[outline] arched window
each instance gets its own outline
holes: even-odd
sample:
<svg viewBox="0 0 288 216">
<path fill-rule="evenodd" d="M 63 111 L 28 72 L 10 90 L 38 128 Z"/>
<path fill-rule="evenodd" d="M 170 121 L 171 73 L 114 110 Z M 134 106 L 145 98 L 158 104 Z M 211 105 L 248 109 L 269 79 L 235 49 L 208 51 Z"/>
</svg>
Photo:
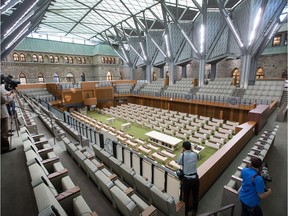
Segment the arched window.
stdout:
<svg viewBox="0 0 288 216">
<path fill-rule="evenodd" d="M 19 74 L 19 78 L 20 84 L 26 84 L 27 82 L 26 75 L 22 72 L 20 73 Z"/>
<path fill-rule="evenodd" d="M 33 62 L 38 62 L 38 58 L 36 54 L 33 54 L 32 58 L 33 60 Z M 39 55 L 39 57 L 40 57 L 40 56 Z"/>
<path fill-rule="evenodd" d="M 54 58 L 51 54 L 49 57 L 49 61 L 50 63 L 54 63 Z"/>
<path fill-rule="evenodd" d="M 77 58 L 78 64 L 82 64 L 82 62 L 81 57 L 79 57 Z"/>
<path fill-rule="evenodd" d="M 64 63 L 69 63 L 68 57 L 66 55 L 64 58 Z"/>
<path fill-rule="evenodd" d="M 38 74 L 38 83 L 44 83 L 44 77 L 42 73 L 40 71 Z"/>
<path fill-rule="evenodd" d="M 238 68 L 236 68 L 238 67 L 234 68 L 232 72 L 233 80 L 233 85 L 239 84 L 240 80 L 240 72 Z"/>
<path fill-rule="evenodd" d="M 81 81 L 85 81 L 86 79 L 85 73 L 82 72 L 81 75 Z"/>
<path fill-rule="evenodd" d="M 281 35 L 277 35 L 275 36 L 274 37 L 272 42 L 272 46 L 275 47 L 276 46 L 280 46 L 281 42 Z"/>
<path fill-rule="evenodd" d="M 59 57 L 57 56 L 55 56 L 54 61 L 56 63 L 60 62 L 59 61 Z"/>
<path fill-rule="evenodd" d="M 82 64 L 86 64 L 86 61 L 84 57 L 82 57 Z"/>
<path fill-rule="evenodd" d="M 106 58 L 102 57 L 102 63 L 105 63 L 105 59 Z"/>
<path fill-rule="evenodd" d="M 116 60 L 117 59 L 113 58 L 113 64 L 116 64 Z"/>
<path fill-rule="evenodd" d="M 39 55 L 38 57 L 38 61 L 42 63 L 44 62 L 44 59 L 42 55 Z M 34 59 L 34 58 L 33 57 L 33 59 Z"/>
<path fill-rule="evenodd" d="M 17 53 L 14 53 L 13 56 L 13 60 L 15 61 L 19 61 L 19 57 Z"/>
<path fill-rule="evenodd" d="M 112 81 L 112 73 L 109 71 L 108 70 L 106 77 L 107 81 Z"/>
<path fill-rule="evenodd" d="M 58 73 L 55 72 L 53 77 L 53 81 L 57 83 L 61 82 L 60 81 Z"/>
<path fill-rule="evenodd" d="M 69 63 L 72 64 L 73 64 L 73 58 L 71 57 L 69 57 Z"/>
<path fill-rule="evenodd" d="M 109 63 L 112 64 L 112 58 L 109 58 Z"/>
<path fill-rule="evenodd" d="M 75 83 L 75 81 L 74 74 L 70 72 L 66 74 L 66 78 L 67 82 Z"/>
<path fill-rule="evenodd" d="M 20 55 L 20 61 L 22 62 L 26 62 L 26 58 L 24 54 L 22 52 Z"/>
</svg>

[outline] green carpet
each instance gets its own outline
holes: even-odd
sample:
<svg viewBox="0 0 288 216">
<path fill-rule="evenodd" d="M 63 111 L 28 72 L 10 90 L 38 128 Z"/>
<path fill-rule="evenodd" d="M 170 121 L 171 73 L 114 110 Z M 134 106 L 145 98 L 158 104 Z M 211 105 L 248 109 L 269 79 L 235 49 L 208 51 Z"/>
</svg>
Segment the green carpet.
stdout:
<svg viewBox="0 0 288 216">
<path fill-rule="evenodd" d="M 150 131 L 151 131 L 151 129 L 135 123 L 132 123 L 130 128 L 124 132 L 132 135 L 137 138 L 140 138 L 146 141 L 148 140 L 148 137 L 144 134 L 146 133 Z M 212 155 L 218 150 L 216 149 L 205 146 L 205 148 L 200 154 L 200 159 L 197 164 L 198 167 L 203 163 Z M 106 119 L 112 117 L 107 115 L 99 114 L 94 111 L 89 111 L 88 110 L 87 115 L 92 118 L 107 124 Z M 115 118 L 115 121 L 109 124 L 111 126 L 115 127 L 116 129 L 121 130 L 121 125 L 128 122 L 126 120 Z M 174 159 L 177 159 L 182 150 L 183 149 L 178 147 L 174 152 L 176 154 L 176 158 Z M 162 164 L 161 161 L 156 161 L 161 164 Z M 165 148 L 160 148 L 161 150 Z M 182 143 L 179 145 L 182 146 Z"/>
</svg>

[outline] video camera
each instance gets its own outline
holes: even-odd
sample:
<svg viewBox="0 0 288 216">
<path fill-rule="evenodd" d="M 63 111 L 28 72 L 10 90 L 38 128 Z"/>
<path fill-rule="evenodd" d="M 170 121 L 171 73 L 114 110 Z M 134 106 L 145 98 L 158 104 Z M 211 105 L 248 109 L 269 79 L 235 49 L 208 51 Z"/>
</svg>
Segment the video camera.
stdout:
<svg viewBox="0 0 288 216">
<path fill-rule="evenodd" d="M 260 174 L 263 180 L 264 180 L 265 190 L 266 191 L 268 190 L 269 186 L 267 184 L 268 182 L 272 182 L 272 177 L 270 176 L 267 163 L 263 161 L 262 166 L 260 170 Z"/>
<path fill-rule="evenodd" d="M 5 77 L 2 73 L 1 78 L 1 84 L 5 84 L 5 89 L 8 91 L 14 90 L 20 82 L 12 79 L 14 77 L 10 75 L 9 75 Z"/>
<path fill-rule="evenodd" d="M 272 178 L 269 173 L 268 166 L 266 162 L 263 162 L 260 172 L 260 174 L 263 179 L 265 183 L 268 182 L 272 182 Z"/>
</svg>

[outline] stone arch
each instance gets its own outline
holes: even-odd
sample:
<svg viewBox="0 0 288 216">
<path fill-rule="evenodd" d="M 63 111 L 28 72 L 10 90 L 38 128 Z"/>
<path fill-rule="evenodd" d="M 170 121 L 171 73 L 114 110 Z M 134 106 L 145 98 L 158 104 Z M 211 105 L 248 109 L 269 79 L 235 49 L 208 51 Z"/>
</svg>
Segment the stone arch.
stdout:
<svg viewBox="0 0 288 216">
<path fill-rule="evenodd" d="M 68 72 L 65 77 L 67 82 L 75 83 L 75 76 L 72 72 Z"/>
<path fill-rule="evenodd" d="M 27 77 L 25 73 L 24 72 L 20 72 L 18 76 L 19 78 L 20 84 L 27 84 Z"/>
</svg>

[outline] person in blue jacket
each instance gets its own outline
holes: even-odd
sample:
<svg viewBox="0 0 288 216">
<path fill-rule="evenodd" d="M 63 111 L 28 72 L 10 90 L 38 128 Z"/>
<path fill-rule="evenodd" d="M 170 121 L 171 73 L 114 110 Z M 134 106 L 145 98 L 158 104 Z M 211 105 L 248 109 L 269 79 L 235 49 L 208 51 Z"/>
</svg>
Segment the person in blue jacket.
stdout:
<svg viewBox="0 0 288 216">
<path fill-rule="evenodd" d="M 263 163 L 261 159 L 259 158 L 253 157 L 250 164 L 245 168 L 243 168 L 241 172 L 241 176 L 243 180 L 242 182 L 242 186 L 239 193 L 239 198 L 241 202 L 242 206 L 242 216 L 262 216 L 263 214 L 260 205 L 260 200 L 265 198 L 272 193 L 270 188 L 265 188 L 265 186 L 263 178 L 259 174 Z"/>
</svg>

